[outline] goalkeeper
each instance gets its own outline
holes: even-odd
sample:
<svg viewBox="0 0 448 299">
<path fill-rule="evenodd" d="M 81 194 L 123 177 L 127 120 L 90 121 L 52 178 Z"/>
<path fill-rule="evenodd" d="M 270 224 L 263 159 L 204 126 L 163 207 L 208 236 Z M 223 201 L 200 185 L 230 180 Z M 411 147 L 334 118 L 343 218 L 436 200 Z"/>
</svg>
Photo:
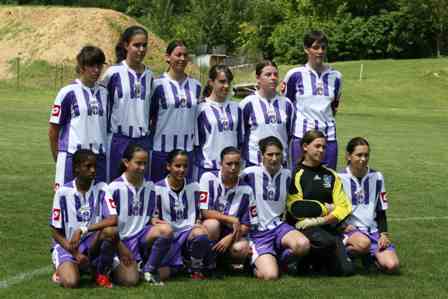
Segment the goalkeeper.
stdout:
<svg viewBox="0 0 448 299">
<path fill-rule="evenodd" d="M 340 179 L 335 172 L 323 166 L 321 162 L 324 157 L 326 142 L 324 134 L 316 130 L 311 130 L 306 133 L 301 142 L 303 153 L 302 159 L 298 164 L 291 183 L 287 202 L 288 222 L 301 231 L 311 241 L 311 248 L 310 253 L 298 268 L 306 271 L 311 270 L 341 276 L 351 275 L 354 271 L 353 265 L 345 250 L 342 240 L 343 236 L 339 229 L 339 225 L 351 212 L 351 204 L 343 190 Z"/>
</svg>

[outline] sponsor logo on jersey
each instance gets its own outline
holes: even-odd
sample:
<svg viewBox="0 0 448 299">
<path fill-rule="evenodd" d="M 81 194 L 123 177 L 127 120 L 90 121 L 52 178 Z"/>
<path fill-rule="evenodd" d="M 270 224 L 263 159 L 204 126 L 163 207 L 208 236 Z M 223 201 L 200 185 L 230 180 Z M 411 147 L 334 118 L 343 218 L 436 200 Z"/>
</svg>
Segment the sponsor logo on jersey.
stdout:
<svg viewBox="0 0 448 299">
<path fill-rule="evenodd" d="M 53 105 L 52 110 L 51 112 L 52 116 L 58 116 L 60 115 L 61 107 L 60 105 Z"/>
<path fill-rule="evenodd" d="M 326 188 L 331 188 L 332 178 L 330 175 L 324 175 L 323 178 L 323 187 Z"/>
<path fill-rule="evenodd" d="M 55 221 L 60 221 L 61 214 L 61 210 L 58 208 L 54 208 L 52 214 L 54 222 Z"/>
<path fill-rule="evenodd" d="M 200 192 L 199 195 L 199 202 L 202 203 L 207 203 L 208 201 L 208 192 Z"/>
</svg>

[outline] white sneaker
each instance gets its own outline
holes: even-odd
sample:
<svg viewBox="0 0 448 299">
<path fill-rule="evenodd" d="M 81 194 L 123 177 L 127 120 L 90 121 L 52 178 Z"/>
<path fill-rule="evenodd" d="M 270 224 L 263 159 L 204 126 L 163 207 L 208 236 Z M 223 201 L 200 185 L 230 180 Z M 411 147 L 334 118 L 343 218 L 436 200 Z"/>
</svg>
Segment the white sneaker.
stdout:
<svg viewBox="0 0 448 299">
<path fill-rule="evenodd" d="M 144 272 L 143 275 L 143 279 L 150 284 L 156 286 L 164 286 L 164 284 L 160 279 L 159 275 L 154 273 L 146 272 Z"/>
</svg>

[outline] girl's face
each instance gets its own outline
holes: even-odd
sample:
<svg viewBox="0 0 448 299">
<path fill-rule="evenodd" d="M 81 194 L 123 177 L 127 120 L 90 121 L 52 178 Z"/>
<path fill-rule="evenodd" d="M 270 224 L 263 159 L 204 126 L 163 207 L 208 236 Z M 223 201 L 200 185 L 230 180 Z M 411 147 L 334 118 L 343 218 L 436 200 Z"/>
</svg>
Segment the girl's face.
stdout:
<svg viewBox="0 0 448 299">
<path fill-rule="evenodd" d="M 260 89 L 269 93 L 275 93 L 278 84 L 279 74 L 277 68 L 273 66 L 269 65 L 266 65 L 262 70 L 261 74 L 256 76 L 257 82 L 257 84 Z"/>
<path fill-rule="evenodd" d="M 326 147 L 326 140 L 323 138 L 315 138 L 311 143 L 303 145 L 303 149 L 306 161 L 310 162 L 314 165 L 319 165 L 322 160 L 323 159 Z"/>
<path fill-rule="evenodd" d="M 125 48 L 127 52 L 127 55 L 126 60 L 132 64 L 139 64 L 143 63 L 144 58 L 146 54 L 148 47 L 148 40 L 145 34 L 140 33 L 135 35 L 131 37 L 128 43 L 125 43 Z"/>
<path fill-rule="evenodd" d="M 167 164 L 167 169 L 169 173 L 169 175 L 177 181 L 183 181 L 187 174 L 188 168 L 188 157 L 185 155 L 177 155 L 173 160 L 172 162 Z"/>
<path fill-rule="evenodd" d="M 218 101 L 219 100 L 224 101 L 227 97 L 229 94 L 231 83 L 227 78 L 224 72 L 219 72 L 215 80 L 209 80 L 209 83 L 213 90 L 214 91 L 212 91 Z"/>
<path fill-rule="evenodd" d="M 128 160 L 124 159 L 124 163 L 126 167 L 126 173 L 139 177 L 143 177 L 148 161 L 148 153 L 145 151 L 137 151 L 136 153 L 135 151 L 131 160 Z"/>
<path fill-rule="evenodd" d="M 172 70 L 176 73 L 184 73 L 186 67 L 188 63 L 189 57 L 187 48 L 184 46 L 178 46 L 170 53 L 172 54 L 166 54 L 166 61 L 167 61 L 169 65 L 171 70 Z"/>
<path fill-rule="evenodd" d="M 96 157 L 94 156 L 88 156 L 88 158 L 80 163 L 75 169 L 75 172 L 79 178 L 90 181 L 94 179 L 96 175 Z"/>
<path fill-rule="evenodd" d="M 305 48 L 305 51 L 308 57 L 308 63 L 315 66 L 320 66 L 324 64 L 325 56 L 326 56 L 327 46 L 324 42 L 315 41 L 311 46 L 310 48 Z"/>
<path fill-rule="evenodd" d="M 346 158 L 351 168 L 357 171 L 358 172 L 362 172 L 366 170 L 367 170 L 369 158 L 369 147 L 366 145 L 357 145 L 352 153 L 346 153 Z"/>
<path fill-rule="evenodd" d="M 90 86 L 94 84 L 99 78 L 102 72 L 103 67 L 102 63 L 101 65 L 93 65 L 87 66 L 87 65 L 80 68 L 80 76 L 83 82 L 87 83 Z"/>
<path fill-rule="evenodd" d="M 283 160 L 283 156 L 282 151 L 278 146 L 274 145 L 269 145 L 268 147 L 267 145 L 265 152 L 263 153 L 262 160 L 263 165 L 270 174 L 272 175 L 278 172 L 278 171 L 281 167 Z"/>
</svg>

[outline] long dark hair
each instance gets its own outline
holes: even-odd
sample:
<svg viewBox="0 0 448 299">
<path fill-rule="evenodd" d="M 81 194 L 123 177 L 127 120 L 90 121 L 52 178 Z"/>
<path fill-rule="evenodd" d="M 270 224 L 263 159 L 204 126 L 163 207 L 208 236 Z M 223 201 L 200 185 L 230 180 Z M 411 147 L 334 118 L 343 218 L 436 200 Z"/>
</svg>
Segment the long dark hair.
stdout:
<svg viewBox="0 0 448 299">
<path fill-rule="evenodd" d="M 214 81 L 218 77 L 219 73 L 223 72 L 224 73 L 226 78 L 229 82 L 230 83 L 232 82 L 234 77 L 233 74 L 228 66 L 219 64 L 211 67 L 209 71 L 209 80 Z M 208 84 L 208 80 L 207 83 L 203 91 L 203 97 L 205 98 L 210 96 L 212 92 L 212 87 Z"/>
<path fill-rule="evenodd" d="M 136 35 L 141 34 L 145 35 L 148 40 L 148 34 L 147 30 L 140 26 L 131 26 L 126 29 L 121 35 L 119 40 L 115 47 L 116 60 L 116 64 L 126 59 L 127 55 L 127 51 L 125 48 L 125 44 L 130 42 L 131 39 Z"/>
</svg>

